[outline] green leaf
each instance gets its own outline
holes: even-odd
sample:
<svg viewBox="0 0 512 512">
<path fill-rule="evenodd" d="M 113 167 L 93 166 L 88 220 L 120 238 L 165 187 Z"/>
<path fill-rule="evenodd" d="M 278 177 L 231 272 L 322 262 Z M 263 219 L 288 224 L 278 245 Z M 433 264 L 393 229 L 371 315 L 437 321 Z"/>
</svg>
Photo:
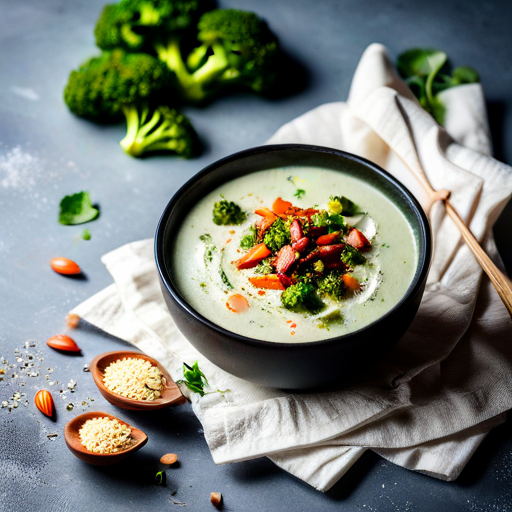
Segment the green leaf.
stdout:
<svg viewBox="0 0 512 512">
<path fill-rule="evenodd" d="M 199 368 L 197 360 L 192 367 L 185 363 L 184 364 L 184 374 L 185 380 L 177 382 L 179 383 L 183 383 L 193 392 L 198 393 L 201 397 L 205 395 L 204 386 L 209 386 L 208 380 L 201 370 Z"/>
<path fill-rule="evenodd" d="M 294 196 L 300 199 L 305 195 L 306 191 L 303 189 L 298 188 L 296 192 L 295 191 Z"/>
<path fill-rule="evenodd" d="M 60 203 L 60 207 L 59 222 L 64 225 L 75 225 L 85 223 L 94 220 L 99 214 L 99 210 L 92 206 L 89 194 L 90 193 L 82 191 L 69 196 L 65 196 Z"/>
<path fill-rule="evenodd" d="M 464 66 L 459 66 L 453 70 L 452 75 L 452 82 L 456 85 L 462 84 L 477 83 L 480 81 L 480 77 L 477 71 L 470 67 Z"/>
<path fill-rule="evenodd" d="M 399 55 L 397 61 L 397 67 L 400 73 L 405 79 L 413 76 L 427 77 L 435 71 L 437 73 L 445 63 L 447 59 L 447 55 L 443 52 L 432 48 L 416 48 L 414 49 L 408 50 Z"/>
<path fill-rule="evenodd" d="M 88 229 L 85 229 L 82 234 L 82 238 L 85 240 L 89 240 L 91 239 L 91 235 Z"/>
<path fill-rule="evenodd" d="M 157 485 L 165 485 L 166 481 L 166 473 L 162 471 L 158 471 L 155 476 L 155 481 Z"/>
</svg>

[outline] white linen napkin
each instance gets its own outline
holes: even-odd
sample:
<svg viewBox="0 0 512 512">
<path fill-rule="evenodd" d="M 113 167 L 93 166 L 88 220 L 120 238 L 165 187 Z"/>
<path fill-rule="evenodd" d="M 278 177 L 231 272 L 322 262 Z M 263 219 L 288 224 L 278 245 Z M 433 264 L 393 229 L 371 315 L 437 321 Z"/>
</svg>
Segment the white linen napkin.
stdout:
<svg viewBox="0 0 512 512">
<path fill-rule="evenodd" d="M 327 491 L 368 448 L 396 464 L 448 480 L 456 478 L 489 429 L 504 421 L 504 412 L 512 407 L 512 322 L 499 297 L 466 246 L 440 203 L 432 204 L 402 160 L 412 164 L 420 160 L 434 188 L 452 190 L 451 202 L 489 253 L 499 260 L 492 236 L 492 226 L 512 193 L 512 169 L 492 158 L 483 92 L 479 84 L 461 86 L 442 93 L 447 110 L 445 131 L 420 106 L 395 72 L 384 47 L 375 43 L 366 50 L 355 73 L 348 101 L 323 105 L 286 124 L 270 139 L 269 143 L 303 143 L 327 146 L 355 153 L 376 162 L 402 181 L 417 197 L 430 214 L 435 248 L 432 266 L 420 310 L 408 332 L 386 356 L 350 387 L 326 392 L 292 393 L 260 387 L 229 375 L 201 356 L 178 331 L 163 302 L 154 260 L 152 239 L 131 243 L 102 257 L 115 282 L 71 311 L 106 332 L 127 341 L 161 361 L 176 380 L 182 377 L 182 362 L 192 363 L 197 360 L 213 389 L 230 390 L 201 397 L 184 389 L 201 423 L 214 461 L 220 464 L 267 456 L 282 468 L 320 490 Z"/>
</svg>

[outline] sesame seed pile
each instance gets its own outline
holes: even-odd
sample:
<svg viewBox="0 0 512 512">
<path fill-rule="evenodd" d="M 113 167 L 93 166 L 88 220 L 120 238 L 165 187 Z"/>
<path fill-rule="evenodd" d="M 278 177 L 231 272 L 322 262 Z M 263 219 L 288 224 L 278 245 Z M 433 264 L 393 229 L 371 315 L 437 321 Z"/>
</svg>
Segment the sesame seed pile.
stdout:
<svg viewBox="0 0 512 512">
<path fill-rule="evenodd" d="M 119 452 L 129 447 L 132 443 L 131 432 L 131 428 L 115 419 L 111 419 L 107 417 L 100 417 L 87 420 L 82 426 L 79 431 L 80 440 L 82 445 L 88 450 L 95 453 L 106 454 Z"/>
<path fill-rule="evenodd" d="M 103 381 L 106 388 L 115 393 L 124 397 L 139 400 L 151 401 L 160 397 L 165 385 L 165 379 L 159 369 L 146 360 L 139 358 L 124 358 L 112 363 L 105 369 L 104 374 Z"/>
</svg>

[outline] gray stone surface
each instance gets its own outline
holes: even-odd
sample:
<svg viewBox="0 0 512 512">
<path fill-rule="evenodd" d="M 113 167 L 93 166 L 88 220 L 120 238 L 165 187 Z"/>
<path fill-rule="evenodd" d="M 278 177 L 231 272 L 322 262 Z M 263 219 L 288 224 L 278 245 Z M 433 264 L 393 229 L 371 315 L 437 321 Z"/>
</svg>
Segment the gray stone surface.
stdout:
<svg viewBox="0 0 512 512">
<path fill-rule="evenodd" d="M 95 52 L 92 29 L 104 2 L 59 0 L 0 0 L 0 355 L 17 364 L 15 350 L 31 339 L 42 356 L 40 376 L 25 379 L 5 376 L 0 385 L 0 400 L 7 400 L 16 391 L 26 392 L 29 403 L 9 412 L 0 408 L 0 511 L 172 510 L 185 502 L 188 510 L 212 510 L 208 495 L 215 490 L 225 495 L 225 510 L 234 511 L 497 511 L 512 511 L 512 442 L 510 422 L 492 431 L 456 482 L 446 483 L 404 470 L 368 452 L 330 492 L 321 494 L 277 468 L 266 459 L 218 467 L 212 461 L 199 424 L 188 405 L 150 414 L 116 410 L 103 400 L 82 366 L 100 352 L 122 348 L 125 344 L 92 331 L 78 330 L 73 334 L 83 350 L 82 357 L 70 357 L 50 350 L 45 344 L 47 337 L 65 330 L 64 317 L 69 309 L 112 282 L 100 260 L 101 255 L 129 241 L 152 237 L 161 212 L 173 193 L 200 168 L 227 154 L 263 143 L 279 126 L 321 103 L 345 99 L 356 64 L 367 45 L 375 41 L 385 43 L 393 55 L 413 46 L 434 46 L 446 50 L 456 64 L 470 64 L 480 71 L 489 104 L 496 156 L 511 164 L 512 148 L 504 144 L 512 135 L 511 2 L 493 0 L 485 2 L 440 1 L 314 0 L 275 1 L 223 0 L 221 6 L 255 10 L 269 21 L 287 50 L 306 66 L 311 80 L 303 92 L 273 102 L 245 93 L 220 99 L 204 109 L 185 109 L 207 145 L 202 157 L 188 161 L 165 156 L 135 161 L 124 154 L 117 144 L 124 134 L 121 126 L 98 126 L 73 117 L 62 102 L 62 92 L 70 70 Z M 135 424 L 150 435 L 147 447 L 118 466 L 102 469 L 84 464 L 68 452 L 62 435 L 65 422 L 84 410 L 104 410 Z M 88 189 L 94 202 L 101 206 L 101 217 L 87 226 L 93 237 L 87 242 L 79 238 L 84 226 L 66 227 L 57 224 L 58 202 L 66 194 Z M 507 207 L 494 230 L 508 270 L 512 270 L 511 207 Z M 67 279 L 51 272 L 48 259 L 61 254 L 80 262 L 86 279 Z M 58 414 L 55 423 L 42 416 L 32 403 L 35 392 L 46 386 L 54 392 Z M 167 488 L 152 484 L 160 455 L 169 452 L 179 453 L 180 465 L 167 471 Z M 58 391 L 73 377 L 78 383 L 75 393 L 61 399 Z M 69 413 L 64 406 L 71 401 L 77 406 Z M 53 441 L 46 437 L 51 431 L 59 434 Z"/>
</svg>

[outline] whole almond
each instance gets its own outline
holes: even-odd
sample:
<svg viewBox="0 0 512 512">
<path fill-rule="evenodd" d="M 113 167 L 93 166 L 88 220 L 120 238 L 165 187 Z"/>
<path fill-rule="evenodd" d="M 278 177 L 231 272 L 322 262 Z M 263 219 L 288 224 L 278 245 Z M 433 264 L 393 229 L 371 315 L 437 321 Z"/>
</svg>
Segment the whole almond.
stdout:
<svg viewBox="0 0 512 512">
<path fill-rule="evenodd" d="M 179 457 L 175 454 L 169 453 L 161 457 L 160 461 L 162 464 L 171 465 L 177 462 L 178 458 Z"/>
<path fill-rule="evenodd" d="M 53 398 L 50 392 L 46 390 L 41 390 L 36 393 L 34 400 L 36 406 L 42 413 L 51 418 L 54 415 L 55 409 Z"/>
<path fill-rule="evenodd" d="M 222 494 L 217 492 L 213 492 L 212 494 L 211 492 L 211 502 L 214 506 L 219 507 L 222 501 Z"/>
<path fill-rule="evenodd" d="M 76 353 L 81 351 L 81 350 L 76 343 L 72 338 L 66 335 L 62 334 L 57 335 L 53 336 L 47 340 L 47 345 L 57 350 L 68 352 L 72 352 Z"/>
<path fill-rule="evenodd" d="M 56 272 L 60 274 L 67 275 L 73 275 L 80 274 L 81 270 L 78 264 L 71 260 L 67 258 L 61 257 L 57 257 L 50 260 L 50 264 L 52 269 Z"/>
</svg>

